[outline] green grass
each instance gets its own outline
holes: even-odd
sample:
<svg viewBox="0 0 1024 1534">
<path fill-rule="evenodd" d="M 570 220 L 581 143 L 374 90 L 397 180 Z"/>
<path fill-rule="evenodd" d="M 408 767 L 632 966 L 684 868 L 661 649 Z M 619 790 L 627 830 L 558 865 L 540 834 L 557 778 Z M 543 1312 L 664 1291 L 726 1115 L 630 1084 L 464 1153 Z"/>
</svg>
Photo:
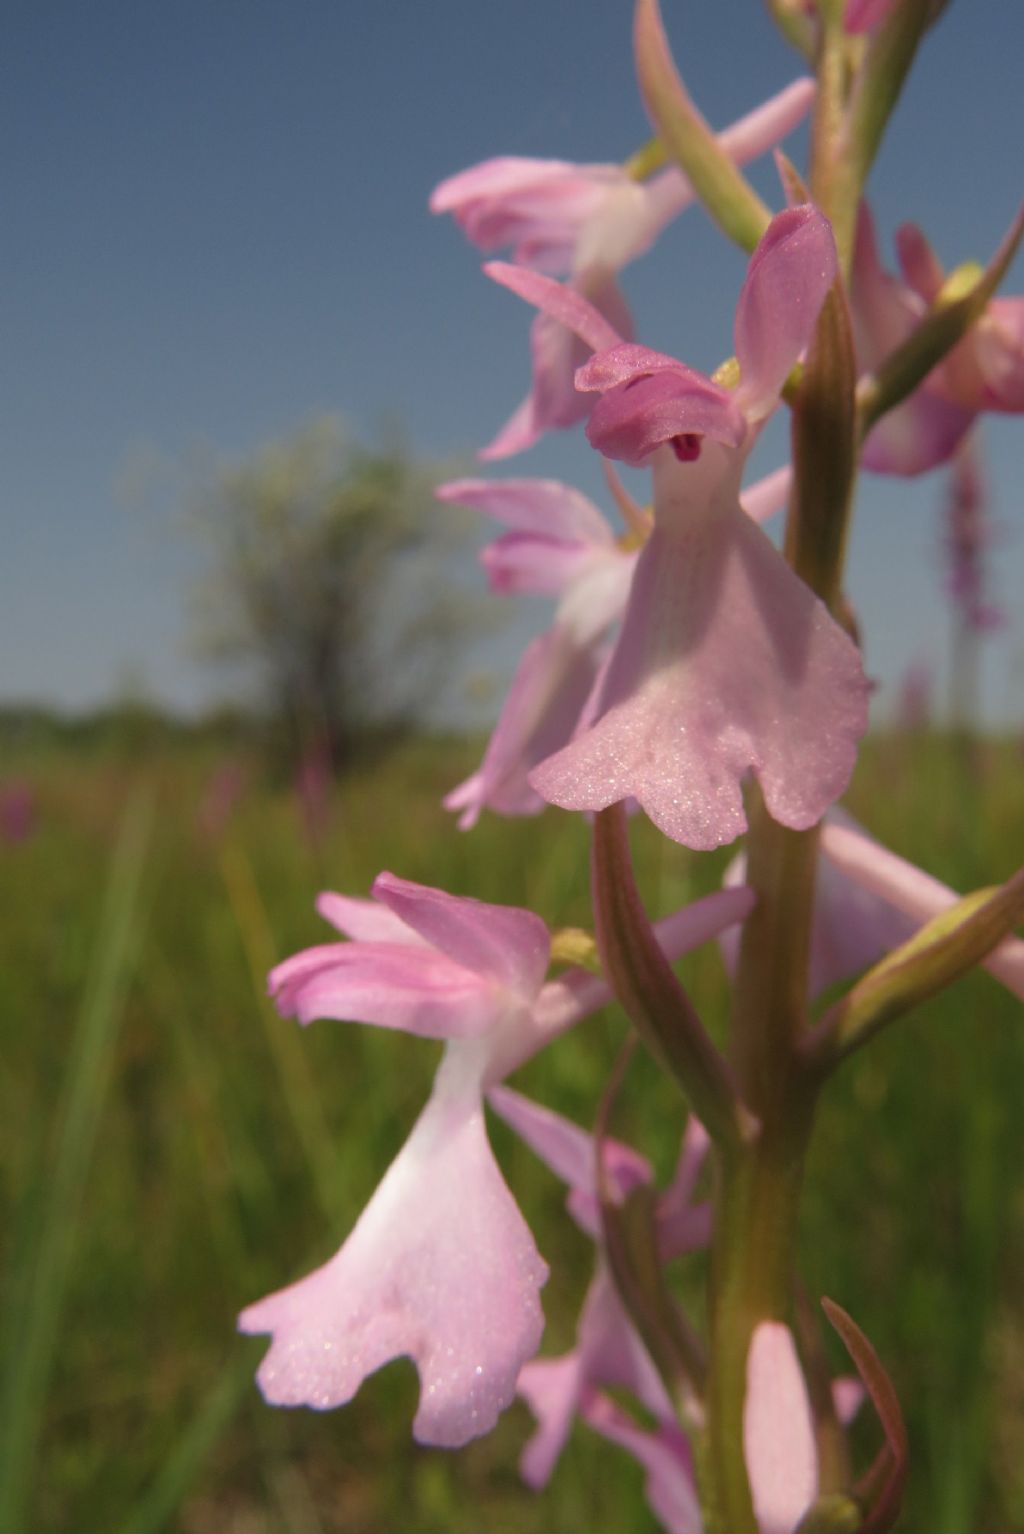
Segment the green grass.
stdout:
<svg viewBox="0 0 1024 1534">
<path fill-rule="evenodd" d="M 195 813 L 215 760 L 209 749 L 130 757 L 94 748 L 71 755 L 54 747 L 8 766 L 36 784 L 41 818 L 33 840 L 0 848 L 0 1015 L 3 1019 L 0 1125 L 3 1188 L 5 1441 L 19 1475 L 7 1478 L 0 1532 L 377 1534 L 395 1529 L 442 1534 L 653 1530 L 636 1469 L 580 1429 L 541 1499 L 519 1485 L 514 1465 L 530 1421 L 517 1405 L 490 1438 L 455 1456 L 416 1448 L 408 1435 L 416 1394 L 412 1366 L 399 1362 L 368 1382 L 351 1408 L 326 1415 L 269 1411 L 248 1381 L 265 1342 L 233 1335 L 237 1309 L 327 1257 L 341 1241 L 418 1112 L 437 1048 L 374 1029 L 322 1023 L 302 1032 L 267 1005 L 262 979 L 268 964 L 323 936 L 311 900 L 321 886 L 362 893 L 380 868 L 489 899 L 531 905 L 555 924 L 588 923 L 586 826 L 564 815 L 508 824 L 493 818 L 459 836 L 437 801 L 472 763 L 471 749 L 420 743 L 353 775 L 338 787 L 324 844 L 310 847 L 289 794 L 253 784 L 217 844 L 198 832 Z M 1024 1530 L 1024 1188 L 1019 1126 L 1024 1070 L 1021 1007 L 985 975 L 966 980 L 851 1062 L 825 1099 L 808 1180 L 803 1236 L 808 1285 L 846 1306 L 872 1338 L 898 1384 L 914 1444 L 906 1534 Z M 942 741 L 880 741 L 867 749 L 849 804 L 883 840 L 962 889 L 1010 873 L 1024 841 L 1017 748 L 989 749 L 972 784 Z M 495 1148 L 555 1273 L 545 1294 L 549 1351 L 568 1345 L 592 1254 L 565 1217 L 556 1181 L 497 1124 Z M 623 1030 L 611 1009 L 530 1064 L 521 1084 L 587 1123 Z M 637 827 L 641 887 L 657 912 L 716 886 L 727 856 L 687 854 Z M 622 1120 L 662 1168 L 669 1166 L 680 1122 L 674 1092 L 641 1063 Z M 725 990 L 716 952 L 694 954 L 681 972 L 709 1022 L 722 1015 Z M 145 846 L 131 807 L 142 792 L 154 806 Z M 864 1455 L 874 1452 L 873 1423 L 860 1427 Z"/>
</svg>

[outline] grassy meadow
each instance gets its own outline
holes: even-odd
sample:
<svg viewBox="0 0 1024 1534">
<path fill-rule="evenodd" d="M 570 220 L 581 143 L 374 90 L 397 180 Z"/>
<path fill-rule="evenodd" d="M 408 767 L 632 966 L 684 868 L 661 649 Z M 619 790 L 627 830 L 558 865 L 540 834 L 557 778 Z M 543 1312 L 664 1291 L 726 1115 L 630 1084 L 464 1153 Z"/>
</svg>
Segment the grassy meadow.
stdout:
<svg viewBox="0 0 1024 1534">
<path fill-rule="evenodd" d="M 586 825 L 553 812 L 524 823 L 488 818 L 468 836 L 457 832 L 438 800 L 475 763 L 472 745 L 414 742 L 350 774 L 334 788 L 327 825 L 313 838 L 289 789 L 268 786 L 252 762 L 226 824 L 211 829 L 211 786 L 224 761 L 209 744 L 128 750 L 98 739 L 73 751 L 55 744 L 7 753 L 2 774 L 32 783 L 36 828 L 24 841 L 0 843 L 0 1157 L 3 1171 L 0 1534 L 278 1534 L 505 1534 L 654 1531 L 636 1466 L 579 1427 L 543 1497 L 520 1486 L 515 1465 L 531 1419 L 517 1404 L 492 1436 L 455 1455 L 411 1444 L 416 1378 L 408 1361 L 388 1366 L 340 1413 L 268 1410 L 251 1382 L 266 1341 L 234 1335 L 238 1308 L 323 1261 L 340 1243 L 414 1119 L 429 1083 L 437 1047 L 380 1030 L 322 1022 L 302 1032 L 266 1003 L 264 977 L 271 963 L 326 935 L 312 902 L 324 886 L 362 894 L 380 868 L 491 900 L 531 905 L 555 925 L 588 923 Z M 909 1534 L 998 1534 L 1024 1528 L 1024 1037 L 1020 1005 L 984 974 L 961 982 L 849 1064 L 824 1099 L 803 1217 L 805 1268 L 812 1294 L 829 1293 L 856 1316 L 888 1365 L 903 1399 L 915 1453 L 903 1524 Z M 1022 859 L 1024 819 L 1019 745 L 989 745 L 968 765 L 947 741 L 924 736 L 869 742 L 847 803 L 878 837 L 960 889 L 1008 876 Z M 569 1345 L 592 1254 L 562 1210 L 562 1189 L 497 1123 L 493 1144 L 554 1273 L 545 1293 L 548 1352 Z M 609 1008 L 532 1063 L 517 1084 L 589 1124 L 603 1079 L 623 1035 L 623 1017 Z M 642 890 L 657 915 L 716 886 L 729 855 L 695 855 L 660 841 L 645 824 L 634 831 Z M 667 1171 L 679 1139 L 680 1103 L 644 1060 L 633 1071 L 621 1126 Z M 710 1026 L 722 1015 L 725 993 L 718 952 L 707 947 L 679 969 Z M 865 1462 L 877 1445 L 877 1426 L 866 1412 L 859 1439 Z M 680 1281 L 696 1294 L 700 1263 Z"/>
</svg>

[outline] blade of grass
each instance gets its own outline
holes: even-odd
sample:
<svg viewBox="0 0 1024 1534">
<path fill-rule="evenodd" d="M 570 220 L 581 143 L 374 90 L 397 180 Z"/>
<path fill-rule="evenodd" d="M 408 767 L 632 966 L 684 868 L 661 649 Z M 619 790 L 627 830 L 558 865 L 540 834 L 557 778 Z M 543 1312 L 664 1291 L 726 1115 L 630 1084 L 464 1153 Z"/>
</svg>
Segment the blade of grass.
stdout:
<svg viewBox="0 0 1024 1534">
<path fill-rule="evenodd" d="M 154 1534 L 166 1527 L 180 1507 L 205 1459 L 237 1412 L 252 1380 L 252 1363 L 247 1351 L 229 1366 L 198 1408 L 147 1490 L 117 1530 L 117 1534 Z"/>
<path fill-rule="evenodd" d="M 238 927 L 266 1039 L 279 1076 L 282 1092 L 297 1138 L 307 1158 L 320 1205 L 332 1228 L 339 1228 L 344 1216 L 340 1159 L 323 1110 L 321 1095 L 295 1024 L 283 1024 L 266 996 L 266 976 L 277 960 L 267 914 L 248 860 L 239 848 L 225 844 L 220 860 L 228 899 Z"/>
<path fill-rule="evenodd" d="M 53 1164 L 43 1198 L 36 1242 L 26 1257 L 32 1273 L 23 1290 L 24 1304 L 0 1386 L 0 1534 L 24 1534 L 47 1391 L 57 1344 L 60 1319 L 89 1166 L 109 1081 L 131 968 L 139 940 L 138 896 L 152 816 L 150 795 L 141 793 L 129 806 L 120 829 L 101 911 L 96 947 L 71 1042 L 58 1116 L 59 1127 Z"/>
</svg>

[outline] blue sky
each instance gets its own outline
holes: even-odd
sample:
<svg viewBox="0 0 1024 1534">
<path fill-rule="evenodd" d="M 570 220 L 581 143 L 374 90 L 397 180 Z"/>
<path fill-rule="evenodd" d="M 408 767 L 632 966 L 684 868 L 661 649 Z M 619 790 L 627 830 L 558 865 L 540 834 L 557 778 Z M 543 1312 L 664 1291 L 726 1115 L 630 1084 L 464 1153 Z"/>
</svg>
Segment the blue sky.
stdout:
<svg viewBox="0 0 1024 1534">
<path fill-rule="evenodd" d="M 0 695 L 84 708 L 135 682 L 177 706 L 196 707 L 219 683 L 189 656 L 187 599 L 200 563 L 180 511 L 214 460 L 236 460 L 327 412 L 340 412 L 368 436 L 383 418 L 402 420 L 415 451 L 429 458 L 469 457 L 509 413 L 527 385 L 526 310 L 479 275 L 479 258 L 449 222 L 430 217 L 425 200 L 438 179 L 496 152 L 616 161 L 649 134 L 633 81 L 628 0 L 518 0 L 514 7 L 467 0 L 260 0 L 13 4 L 7 5 L 0 113 L 6 162 L 1 394 L 6 446 L 0 458 Z M 882 239 L 907 216 L 923 224 L 948 266 L 993 249 L 1019 201 L 1024 8 L 996 0 L 954 0 L 923 50 L 871 183 Z M 933 475 L 912 485 L 866 480 L 848 578 L 866 633 L 869 670 L 891 683 L 913 659 L 941 660 L 948 646 L 936 523 L 945 485 Z M 707 369 L 727 354 L 743 262 L 694 210 L 625 276 L 641 339 Z M 674 50 L 691 90 L 713 124 L 725 125 L 800 72 L 756 0 L 663 0 Z M 993 575 L 996 594 L 1011 608 L 1024 580 L 1024 513 L 1017 421 L 989 419 L 984 426 L 994 513 L 1003 530 Z M 988 647 L 982 684 L 986 715 L 1019 724 L 1024 716 L 1024 639 L 1019 623 Z M 598 465 L 581 435 L 552 437 L 502 472 L 557 475 L 599 495 Z M 523 628 L 510 629 L 496 663 L 511 666 Z M 755 178 L 777 206 L 770 165 Z M 1005 291 L 1024 288 L 1019 257 Z"/>
</svg>

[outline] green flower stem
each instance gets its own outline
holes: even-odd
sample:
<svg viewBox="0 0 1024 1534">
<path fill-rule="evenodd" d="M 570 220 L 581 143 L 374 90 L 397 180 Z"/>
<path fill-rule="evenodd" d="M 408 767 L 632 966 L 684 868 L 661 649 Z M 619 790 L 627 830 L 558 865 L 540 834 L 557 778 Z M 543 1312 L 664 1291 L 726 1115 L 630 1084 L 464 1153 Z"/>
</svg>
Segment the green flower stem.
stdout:
<svg viewBox="0 0 1024 1534">
<path fill-rule="evenodd" d="M 841 271 L 848 281 L 851 266 L 859 187 L 854 184 L 855 170 L 847 150 L 847 101 L 849 90 L 849 52 L 842 24 L 841 7 L 823 8 L 817 67 L 818 92 L 811 126 L 810 189 L 814 201 L 830 219 L 836 239 Z"/>
<path fill-rule="evenodd" d="M 778 1111 L 764 1126 L 756 1142 L 733 1155 L 720 1155 L 717 1160 L 716 1219 L 711 1271 L 710 1352 L 706 1402 L 707 1430 L 702 1466 L 709 1487 L 708 1534 L 757 1534 L 744 1458 L 743 1427 L 747 1357 L 754 1328 L 764 1319 L 790 1320 L 798 1207 L 804 1158 L 811 1127 L 813 1096 L 798 1090 L 779 1100 Z"/>
<path fill-rule="evenodd" d="M 747 1356 L 755 1326 L 769 1318 L 792 1324 L 800 1189 L 820 1078 L 801 1047 L 807 1033 L 807 975 L 817 853 L 817 830 L 793 831 L 770 819 L 757 790 L 750 794 L 747 880 L 757 892 L 757 905 L 744 925 L 736 983 L 730 1050 L 740 1098 L 759 1122 L 758 1134 L 737 1148 L 718 1151 L 715 1232 L 710 1280 L 710 1343 L 707 1406 L 706 1478 L 711 1534 L 756 1534 L 742 1445 Z M 824 307 L 793 403 L 794 482 L 784 547 L 791 565 L 835 614 L 841 612 L 843 564 L 857 470 L 854 393 L 856 373 L 848 313 L 841 282 L 836 283 Z M 845 104 L 845 61 L 835 17 L 826 16 L 813 169 L 826 210 L 838 226 L 839 243 L 852 235 L 852 210 L 836 152 Z"/>
</svg>

